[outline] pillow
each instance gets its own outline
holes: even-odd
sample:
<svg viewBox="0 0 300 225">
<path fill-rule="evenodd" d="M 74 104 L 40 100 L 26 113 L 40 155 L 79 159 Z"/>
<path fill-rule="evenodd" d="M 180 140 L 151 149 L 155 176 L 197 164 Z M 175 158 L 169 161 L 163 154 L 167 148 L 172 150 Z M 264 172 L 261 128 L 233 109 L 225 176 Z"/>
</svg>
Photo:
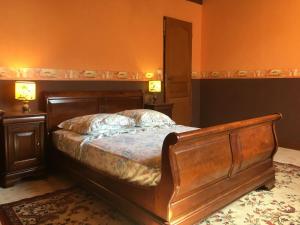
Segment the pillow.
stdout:
<svg viewBox="0 0 300 225">
<path fill-rule="evenodd" d="M 148 109 L 137 109 L 133 110 L 127 110 L 119 112 L 117 114 L 132 118 L 135 122 L 136 126 L 145 127 L 164 126 L 171 126 L 176 124 L 171 118 L 164 114 L 157 111 L 152 110 Z"/>
<path fill-rule="evenodd" d="M 62 129 L 72 131 L 81 134 L 91 134 L 105 132 L 108 130 L 120 129 L 124 128 L 133 127 L 135 126 L 135 121 L 131 118 L 116 114 L 111 114 L 103 113 L 101 114 L 97 114 L 81 116 L 70 119 L 63 122 L 58 125 L 58 127 Z"/>
</svg>

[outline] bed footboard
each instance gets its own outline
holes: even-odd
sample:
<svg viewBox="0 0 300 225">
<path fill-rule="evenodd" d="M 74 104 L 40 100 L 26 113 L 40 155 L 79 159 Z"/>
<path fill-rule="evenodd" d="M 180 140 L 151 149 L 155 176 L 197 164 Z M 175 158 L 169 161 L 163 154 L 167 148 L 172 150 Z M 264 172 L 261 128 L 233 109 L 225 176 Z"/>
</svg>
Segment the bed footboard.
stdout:
<svg viewBox="0 0 300 225">
<path fill-rule="evenodd" d="M 273 157 L 278 147 L 274 124 L 275 121 L 281 118 L 280 114 L 273 115 L 216 126 L 194 131 L 179 134 L 173 133 L 168 135 L 164 143 L 162 161 L 162 177 L 161 182 L 157 188 L 156 196 L 158 196 L 156 210 L 160 217 L 164 218 L 171 224 L 191 224 L 205 218 L 212 213 L 252 190 L 265 186 L 267 188 L 272 188 L 275 180 L 275 175 L 273 165 Z"/>
</svg>

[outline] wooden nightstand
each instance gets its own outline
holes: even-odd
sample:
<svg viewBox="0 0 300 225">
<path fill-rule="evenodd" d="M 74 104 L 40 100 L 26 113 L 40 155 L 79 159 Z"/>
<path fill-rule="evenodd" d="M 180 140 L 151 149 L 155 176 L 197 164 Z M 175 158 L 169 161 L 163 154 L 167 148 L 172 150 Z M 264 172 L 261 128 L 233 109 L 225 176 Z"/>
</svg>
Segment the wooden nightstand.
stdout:
<svg viewBox="0 0 300 225">
<path fill-rule="evenodd" d="M 159 104 L 145 104 L 144 107 L 146 109 L 151 109 L 157 111 L 158 111 L 165 114 L 171 118 L 172 118 L 172 112 L 173 104 L 163 103 Z"/>
<path fill-rule="evenodd" d="M 45 128 L 46 114 L 41 112 L 33 113 L 15 113 L 5 112 L 1 120 L 1 129 L 0 133 L 1 137 L 0 142 L 0 185 L 4 187 L 13 186 L 15 182 L 22 178 L 30 176 L 38 176 L 43 175 L 45 170 L 44 157 L 44 148 Z"/>
</svg>

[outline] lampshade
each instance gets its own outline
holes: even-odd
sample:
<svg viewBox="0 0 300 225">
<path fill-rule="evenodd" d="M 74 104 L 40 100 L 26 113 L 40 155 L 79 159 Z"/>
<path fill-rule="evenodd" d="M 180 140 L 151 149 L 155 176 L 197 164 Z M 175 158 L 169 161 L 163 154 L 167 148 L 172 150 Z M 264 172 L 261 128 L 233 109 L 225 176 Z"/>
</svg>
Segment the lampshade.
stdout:
<svg viewBox="0 0 300 225">
<path fill-rule="evenodd" d="M 148 83 L 149 87 L 148 85 L 149 92 L 157 93 L 161 92 L 161 81 L 149 81 L 149 85 Z"/>
<path fill-rule="evenodd" d="M 15 99 L 25 101 L 35 100 L 36 98 L 36 85 L 34 82 L 24 81 L 16 81 L 15 86 Z"/>
</svg>

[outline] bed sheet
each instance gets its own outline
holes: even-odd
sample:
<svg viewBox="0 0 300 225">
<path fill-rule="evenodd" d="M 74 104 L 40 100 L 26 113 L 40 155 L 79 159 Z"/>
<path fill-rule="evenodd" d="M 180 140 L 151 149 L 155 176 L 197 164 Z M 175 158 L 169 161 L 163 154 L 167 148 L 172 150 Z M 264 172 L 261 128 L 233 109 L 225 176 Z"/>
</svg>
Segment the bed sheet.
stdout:
<svg viewBox="0 0 300 225">
<path fill-rule="evenodd" d="M 175 132 L 179 133 L 199 129 L 198 128 L 176 125 L 171 127 L 155 128 L 140 128 L 130 129 L 108 137 L 97 137 L 97 135 L 82 135 L 72 132 L 64 130 L 58 130 L 53 133 L 53 140 L 55 145 L 58 150 L 62 151 L 72 157 L 91 167 L 106 173 L 110 175 L 139 185 L 148 186 L 154 186 L 159 183 L 161 176 L 161 154 L 163 142 L 168 133 Z"/>
</svg>

